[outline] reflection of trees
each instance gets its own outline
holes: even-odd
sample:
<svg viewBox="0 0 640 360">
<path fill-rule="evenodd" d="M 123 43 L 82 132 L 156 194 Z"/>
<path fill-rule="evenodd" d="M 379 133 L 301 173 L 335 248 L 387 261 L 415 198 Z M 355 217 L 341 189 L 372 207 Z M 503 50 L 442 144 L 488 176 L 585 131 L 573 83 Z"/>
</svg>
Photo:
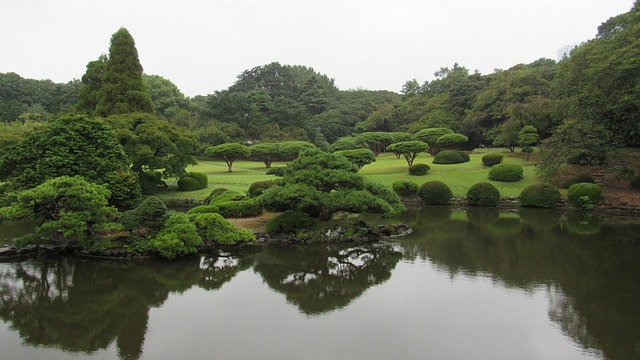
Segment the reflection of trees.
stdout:
<svg viewBox="0 0 640 360">
<path fill-rule="evenodd" d="M 0 264 L 0 318 L 10 322 L 27 344 L 58 347 L 66 351 L 91 353 L 106 348 L 115 340 L 119 355 L 123 359 L 138 359 L 142 354 L 142 347 L 147 328 L 149 308 L 162 305 L 170 292 L 182 292 L 195 285 L 208 289 L 216 289 L 229 280 L 243 267 L 249 267 L 247 256 L 235 258 L 230 255 L 213 255 L 189 257 L 175 262 L 155 261 L 131 262 L 91 261 L 68 258 L 59 258 Z"/>
<path fill-rule="evenodd" d="M 640 320 L 637 303 L 640 298 L 640 261 L 640 236 L 638 232 L 631 233 L 628 228 L 601 224 L 594 218 L 585 219 L 576 215 L 562 216 L 554 211 L 523 208 L 520 215 L 502 213 L 497 216 L 479 213 L 467 214 L 469 220 L 464 220 L 464 213 L 454 213 L 447 219 L 438 223 L 422 223 L 420 230 L 413 224 L 416 235 L 401 239 L 405 258 L 413 259 L 418 258 L 428 259 L 454 276 L 459 273 L 489 276 L 507 286 L 529 289 L 542 285 L 548 285 L 550 294 L 550 318 L 561 326 L 564 331 L 584 347 L 598 349 L 609 359 L 640 358 L 640 330 L 637 326 Z"/>
<path fill-rule="evenodd" d="M 389 245 L 382 244 L 355 246 L 332 244 L 324 246 L 266 246 L 264 253 L 256 260 L 255 271 L 262 275 L 268 285 L 273 289 L 283 294 L 304 313 L 310 315 L 319 314 L 344 307 L 370 287 L 390 279 L 391 271 L 401 258 L 401 254 Z"/>
</svg>

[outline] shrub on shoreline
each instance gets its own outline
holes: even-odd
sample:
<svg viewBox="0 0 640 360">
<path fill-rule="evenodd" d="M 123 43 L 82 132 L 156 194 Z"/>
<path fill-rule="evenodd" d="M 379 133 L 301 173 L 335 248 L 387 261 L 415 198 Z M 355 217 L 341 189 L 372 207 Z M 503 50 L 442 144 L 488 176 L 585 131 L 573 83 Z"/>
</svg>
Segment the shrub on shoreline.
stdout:
<svg viewBox="0 0 640 360">
<path fill-rule="evenodd" d="M 468 189 L 467 196 L 468 204 L 476 206 L 496 206 L 500 199 L 500 194 L 498 189 L 493 185 L 489 183 L 484 182 L 480 182 L 475 184 Z"/>
<path fill-rule="evenodd" d="M 530 186 L 529 186 L 522 191 L 519 197 L 520 202 L 522 206 L 529 207 L 552 208 L 556 207 L 561 199 L 561 196 L 558 188 L 550 184 L 535 184 Z"/>
<path fill-rule="evenodd" d="M 452 192 L 448 185 L 440 181 L 431 181 L 425 183 L 421 185 L 419 190 L 419 194 L 424 204 L 429 205 L 445 205 L 449 204 L 452 197 Z"/>
<path fill-rule="evenodd" d="M 417 195 L 419 187 L 417 183 L 410 181 L 398 180 L 393 183 L 392 187 L 395 193 L 402 197 L 408 197 Z"/>
</svg>

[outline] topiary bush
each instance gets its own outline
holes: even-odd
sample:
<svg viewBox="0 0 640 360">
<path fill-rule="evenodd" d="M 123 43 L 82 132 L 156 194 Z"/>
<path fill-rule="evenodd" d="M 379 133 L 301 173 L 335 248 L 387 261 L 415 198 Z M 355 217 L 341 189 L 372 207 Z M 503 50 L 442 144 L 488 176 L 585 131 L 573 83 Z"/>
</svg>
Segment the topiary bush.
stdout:
<svg viewBox="0 0 640 360">
<path fill-rule="evenodd" d="M 262 214 L 262 208 L 252 199 L 248 199 L 244 200 L 234 201 L 221 202 L 214 205 L 218 207 L 218 213 L 226 218 L 241 218 L 257 216 Z"/>
<path fill-rule="evenodd" d="M 133 210 L 125 211 L 120 217 L 118 221 L 122 224 L 125 230 L 130 230 L 144 228 L 146 233 L 154 233 L 162 229 L 165 222 L 169 215 L 167 207 L 161 200 L 156 197 L 149 197 Z"/>
<path fill-rule="evenodd" d="M 187 214 L 193 214 L 212 213 L 218 213 L 219 211 L 219 207 L 215 205 L 202 205 L 193 208 L 187 211 Z"/>
<path fill-rule="evenodd" d="M 469 155 L 464 152 L 456 150 L 445 150 L 440 152 L 434 157 L 433 162 L 435 164 L 456 164 L 463 163 L 467 161 L 463 154 Z"/>
<path fill-rule="evenodd" d="M 414 164 L 410 166 L 408 170 L 410 175 L 420 176 L 425 175 L 426 175 L 429 170 L 430 170 L 430 166 L 426 164 L 418 163 L 419 164 Z"/>
<path fill-rule="evenodd" d="M 419 194 L 424 204 L 429 205 L 448 205 L 452 197 L 452 192 L 450 188 L 444 183 L 440 181 L 431 181 L 425 183 L 421 185 L 419 190 Z"/>
<path fill-rule="evenodd" d="M 467 152 L 460 150 L 451 150 L 456 152 L 463 158 L 464 162 L 469 162 L 470 160 L 470 156 Z"/>
<path fill-rule="evenodd" d="M 266 232 L 269 234 L 295 234 L 301 230 L 310 230 L 316 228 L 320 221 L 310 216 L 306 213 L 299 211 L 287 211 L 268 222 L 266 226 Z"/>
<path fill-rule="evenodd" d="M 217 195 L 210 198 L 209 205 L 216 205 L 221 203 L 246 200 L 247 196 L 233 190 L 227 190 Z"/>
<path fill-rule="evenodd" d="M 191 191 L 198 190 L 202 189 L 202 188 L 199 182 L 195 179 L 191 177 L 180 177 L 177 182 L 177 186 L 179 191 Z"/>
<path fill-rule="evenodd" d="M 523 169 L 521 166 L 512 164 L 497 164 L 492 167 L 489 171 L 489 179 L 491 180 L 505 182 L 515 182 L 521 180 L 523 176 Z"/>
<path fill-rule="evenodd" d="M 484 182 L 480 182 L 482 183 L 477 183 L 470 187 L 467 193 L 467 199 L 469 205 L 480 206 L 496 206 L 500 199 L 500 194 L 498 189 L 494 185 Z"/>
<path fill-rule="evenodd" d="M 271 180 L 266 180 L 268 181 L 260 181 L 252 183 L 249 187 L 247 192 L 249 197 L 253 198 L 258 196 L 262 194 L 265 190 L 275 185 L 275 182 Z"/>
<path fill-rule="evenodd" d="M 500 164 L 503 160 L 504 156 L 502 154 L 496 153 L 488 153 L 490 154 L 485 154 L 482 158 L 482 162 L 484 166 L 491 167 L 495 165 Z"/>
<path fill-rule="evenodd" d="M 286 167 L 271 167 L 266 171 L 266 175 L 274 175 L 279 177 L 283 177 L 286 171 Z"/>
<path fill-rule="evenodd" d="M 255 236 L 250 230 L 239 228 L 224 219 L 220 214 L 208 213 L 200 213 L 196 214 L 189 214 L 189 219 L 195 226 L 199 235 L 202 239 L 204 243 L 213 243 L 231 245 L 241 243 L 255 242 L 256 240 Z"/>
<path fill-rule="evenodd" d="M 419 187 L 414 181 L 397 180 L 391 185 L 395 193 L 402 197 L 409 197 L 417 195 Z"/>
<path fill-rule="evenodd" d="M 520 202 L 522 206 L 529 207 L 552 208 L 556 207 L 561 198 L 558 188 L 550 184 L 535 184 L 524 188 L 519 197 Z"/>
<path fill-rule="evenodd" d="M 585 208 L 590 208 L 601 199 L 602 190 L 600 186 L 596 184 L 592 183 L 578 183 L 571 185 L 568 189 L 568 200 L 572 205 L 579 206 Z"/>
<path fill-rule="evenodd" d="M 212 190 L 208 197 L 204 200 L 204 204 L 210 204 L 212 200 L 228 190 L 229 189 L 223 188 L 217 188 L 213 190 Z"/>
<path fill-rule="evenodd" d="M 630 187 L 635 190 L 640 190 L 640 176 L 634 176 L 630 181 Z"/>
<path fill-rule="evenodd" d="M 563 183 L 562 182 L 561 188 L 566 189 L 567 189 L 572 185 L 578 183 L 595 183 L 595 180 L 589 175 L 585 173 L 581 173 L 581 174 L 567 180 Z"/>
</svg>

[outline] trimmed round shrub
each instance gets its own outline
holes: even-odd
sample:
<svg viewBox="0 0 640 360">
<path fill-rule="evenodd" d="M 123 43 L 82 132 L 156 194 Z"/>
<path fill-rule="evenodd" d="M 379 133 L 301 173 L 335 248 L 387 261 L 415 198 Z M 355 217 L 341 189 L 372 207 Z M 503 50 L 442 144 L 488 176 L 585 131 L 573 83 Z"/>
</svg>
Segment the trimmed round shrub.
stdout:
<svg viewBox="0 0 640 360">
<path fill-rule="evenodd" d="M 208 197 L 204 200 L 205 205 L 206 204 L 210 204 L 213 199 L 214 199 L 223 193 L 229 190 L 225 188 L 217 188 L 213 190 L 212 190 Z"/>
<path fill-rule="evenodd" d="M 233 190 L 225 190 L 225 191 L 210 199 L 209 204 L 210 205 L 216 205 L 220 203 L 230 202 L 235 201 L 239 201 L 246 200 L 247 196 Z"/>
<path fill-rule="evenodd" d="M 414 175 L 419 176 L 426 175 L 429 170 L 430 170 L 430 166 L 426 164 L 418 163 L 419 164 L 414 164 L 410 166 L 408 170 L 410 175 Z"/>
<path fill-rule="evenodd" d="M 496 153 L 488 153 L 490 154 L 485 154 L 482 158 L 482 162 L 484 166 L 491 167 L 495 165 L 500 164 L 503 160 L 504 156 L 502 154 Z"/>
<path fill-rule="evenodd" d="M 480 182 L 482 183 L 477 183 L 470 187 L 467 193 L 467 199 L 469 205 L 480 206 L 496 206 L 500 199 L 500 194 L 498 189 L 494 185 L 484 182 Z"/>
<path fill-rule="evenodd" d="M 307 230 L 315 228 L 318 224 L 318 220 L 301 211 L 288 211 L 269 221 L 266 225 L 266 232 L 269 234 L 294 234 L 301 230 Z"/>
<path fill-rule="evenodd" d="M 466 162 L 463 154 L 467 154 L 463 151 L 451 150 L 445 150 L 440 152 L 434 157 L 433 162 L 435 164 L 457 164 Z"/>
<path fill-rule="evenodd" d="M 578 183 L 595 183 L 595 180 L 589 175 L 585 173 L 582 173 L 562 183 L 561 188 L 566 189 L 567 189 L 572 185 Z"/>
<path fill-rule="evenodd" d="M 247 200 L 223 202 L 214 204 L 218 207 L 218 213 L 226 218 L 241 218 L 257 216 L 262 214 L 262 208 L 256 204 L 253 199 L 247 199 Z"/>
<path fill-rule="evenodd" d="M 634 176 L 630 181 L 630 187 L 635 190 L 640 190 L 640 176 Z"/>
<path fill-rule="evenodd" d="M 515 182 L 521 180 L 523 176 L 523 169 L 521 166 L 512 164 L 497 164 L 492 167 L 489 171 L 489 179 L 491 180 L 503 182 Z"/>
<path fill-rule="evenodd" d="M 213 213 L 218 213 L 219 211 L 219 207 L 214 205 L 202 205 L 193 208 L 187 211 L 187 214 L 194 214 Z"/>
<path fill-rule="evenodd" d="M 450 202 L 452 195 L 452 191 L 447 185 L 440 181 L 431 181 L 425 183 L 421 185 L 419 191 L 419 195 L 424 203 L 424 204 L 429 205 L 446 205 Z"/>
<path fill-rule="evenodd" d="M 578 183 L 571 185 L 568 189 L 568 201 L 573 205 L 582 207 L 595 204 L 601 199 L 602 190 L 600 186 L 596 184 L 592 183 Z"/>
<path fill-rule="evenodd" d="M 419 187 L 415 182 L 411 181 L 397 180 L 392 184 L 393 190 L 397 195 L 404 197 L 408 197 L 417 195 Z"/>
<path fill-rule="evenodd" d="M 285 173 L 286 169 L 286 167 L 271 167 L 266 171 L 266 175 L 274 175 L 279 177 L 283 177 Z"/>
<path fill-rule="evenodd" d="M 556 207 L 561 198 L 558 188 L 550 184 L 534 184 L 523 189 L 519 198 L 522 206 L 530 207 L 551 208 Z"/>
<path fill-rule="evenodd" d="M 470 160 L 470 156 L 467 152 L 460 150 L 451 150 L 456 152 L 463 158 L 464 162 L 469 162 Z"/>
<path fill-rule="evenodd" d="M 256 197 L 260 195 L 266 190 L 271 187 L 275 185 L 275 182 L 271 180 L 268 180 L 264 181 L 260 181 L 252 183 L 249 187 L 247 192 L 249 197 L 253 198 Z"/>
<path fill-rule="evenodd" d="M 180 177 L 177 182 L 178 190 L 181 191 L 191 191 L 198 190 L 202 189 L 202 188 L 199 182 L 195 179 L 191 177 Z"/>
<path fill-rule="evenodd" d="M 141 228 L 145 228 L 151 232 L 154 233 L 160 230 L 169 216 L 168 210 L 165 204 L 161 200 L 156 197 L 149 197 L 138 206 L 135 209 L 123 212 L 119 219 L 125 230 L 131 230 Z"/>
</svg>

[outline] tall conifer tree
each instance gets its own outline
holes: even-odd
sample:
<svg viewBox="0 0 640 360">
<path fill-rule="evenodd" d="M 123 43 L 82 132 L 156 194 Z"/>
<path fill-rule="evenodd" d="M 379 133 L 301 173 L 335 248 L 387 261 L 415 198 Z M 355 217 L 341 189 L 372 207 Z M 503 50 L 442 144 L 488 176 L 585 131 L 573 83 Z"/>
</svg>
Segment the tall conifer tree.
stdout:
<svg viewBox="0 0 640 360">
<path fill-rule="evenodd" d="M 134 41 L 128 30 L 123 27 L 112 35 L 108 59 L 102 81 L 102 86 L 100 90 L 98 103 L 96 107 L 96 114 L 104 117 L 115 114 L 123 114 L 137 112 L 152 113 L 154 109 L 151 98 L 146 90 L 142 80 L 143 69 L 139 61 L 138 54 Z"/>
</svg>

